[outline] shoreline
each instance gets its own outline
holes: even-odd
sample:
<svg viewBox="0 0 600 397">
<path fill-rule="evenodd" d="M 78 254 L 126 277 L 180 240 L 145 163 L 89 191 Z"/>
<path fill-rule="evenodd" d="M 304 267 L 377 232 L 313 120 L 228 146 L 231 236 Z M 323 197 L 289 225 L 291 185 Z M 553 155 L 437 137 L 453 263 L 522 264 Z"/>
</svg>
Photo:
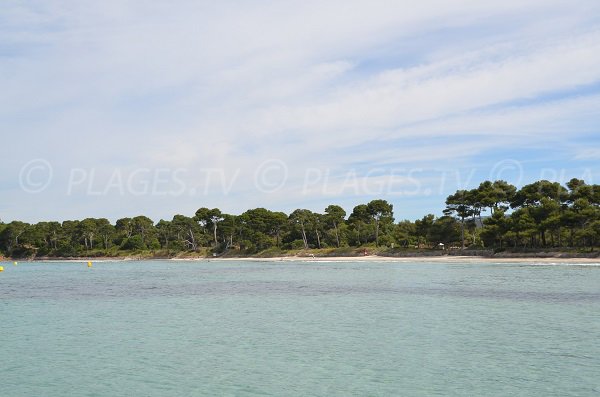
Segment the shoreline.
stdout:
<svg viewBox="0 0 600 397">
<path fill-rule="evenodd" d="M 366 263 L 373 262 L 406 263 L 416 262 L 423 263 L 471 263 L 475 262 L 496 263 L 570 263 L 574 262 L 587 263 L 595 263 L 600 265 L 600 258 L 571 258 L 527 257 L 499 258 L 480 256 L 458 256 L 454 255 L 440 256 L 391 257 L 372 255 L 359 257 L 278 257 L 268 258 L 207 258 L 211 261 L 220 262 L 236 261 L 253 262 L 320 262 L 324 263 L 331 262 L 362 262 Z M 183 261 L 194 261 L 194 259 L 183 259 Z"/>
<path fill-rule="evenodd" d="M 108 262 L 151 261 L 196 262 L 271 262 L 275 263 L 286 262 L 319 262 L 323 263 L 334 262 L 360 262 L 367 263 L 372 262 L 405 263 L 417 262 L 422 263 L 471 263 L 475 262 L 494 263 L 573 263 L 600 264 L 600 258 L 553 256 L 513 256 L 509 257 L 501 256 L 446 255 L 428 256 L 391 256 L 369 255 L 367 256 L 288 256 L 266 257 L 200 257 L 178 258 L 155 258 L 133 257 L 108 257 L 94 258 L 88 257 L 66 258 L 50 258 L 18 259 L 2 258 L 6 262 L 72 262 L 76 263 L 89 261 L 97 263 Z"/>
</svg>

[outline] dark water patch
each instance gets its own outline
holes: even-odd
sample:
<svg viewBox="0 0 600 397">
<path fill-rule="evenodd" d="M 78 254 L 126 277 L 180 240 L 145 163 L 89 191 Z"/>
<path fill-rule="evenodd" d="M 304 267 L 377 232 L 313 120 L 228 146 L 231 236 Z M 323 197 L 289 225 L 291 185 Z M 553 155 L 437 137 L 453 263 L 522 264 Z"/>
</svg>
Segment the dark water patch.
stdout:
<svg viewBox="0 0 600 397">
<path fill-rule="evenodd" d="M 137 298 L 187 296 L 216 296 L 239 295 L 263 296 L 292 295 L 304 296 L 367 295 L 411 295 L 473 299 L 485 299 L 506 300 L 520 302 L 569 303 L 600 303 L 600 292 L 582 292 L 528 291 L 512 289 L 488 289 L 443 287 L 445 288 L 362 284 L 331 284 L 319 282 L 295 281 L 220 281 L 198 282 L 162 282 L 156 280 L 152 282 L 145 281 L 135 282 L 86 282 L 68 285 L 56 284 L 40 284 L 33 286 L 21 285 L 3 289 L 0 299 L 95 299 L 120 297 Z"/>
</svg>

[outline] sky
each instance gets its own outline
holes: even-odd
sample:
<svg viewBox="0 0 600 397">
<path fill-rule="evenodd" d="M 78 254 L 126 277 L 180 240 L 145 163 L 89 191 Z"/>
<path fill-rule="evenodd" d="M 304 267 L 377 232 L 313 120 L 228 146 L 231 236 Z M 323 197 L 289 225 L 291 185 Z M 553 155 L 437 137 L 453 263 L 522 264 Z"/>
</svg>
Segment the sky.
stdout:
<svg viewBox="0 0 600 397">
<path fill-rule="evenodd" d="M 199 207 L 216 207 L 234 215 L 256 206 L 288 212 L 300 207 L 322 212 L 327 205 L 337 203 L 350 212 L 355 205 L 382 198 L 393 204 L 396 219 L 417 219 L 429 213 L 441 214 L 446 197 L 457 190 L 477 187 L 481 181 L 502 179 L 519 186 L 544 178 L 564 183 L 574 177 L 600 184 L 600 2 L 593 0 L 418 1 L 348 0 L 309 1 L 147 1 L 109 0 L 90 2 L 61 0 L 3 1 L 0 5 L 0 220 L 30 222 L 104 217 L 113 220 L 143 214 L 157 221 L 177 214 L 192 215 Z"/>
</svg>

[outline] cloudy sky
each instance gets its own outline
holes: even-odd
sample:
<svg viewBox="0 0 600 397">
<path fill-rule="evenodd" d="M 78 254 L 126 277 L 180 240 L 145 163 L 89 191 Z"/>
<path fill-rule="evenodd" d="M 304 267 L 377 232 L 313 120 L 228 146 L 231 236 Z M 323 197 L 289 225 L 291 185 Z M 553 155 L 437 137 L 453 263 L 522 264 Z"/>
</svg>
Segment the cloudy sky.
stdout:
<svg viewBox="0 0 600 397">
<path fill-rule="evenodd" d="M 502 179 L 520 185 L 542 178 L 564 182 L 575 176 L 600 184 L 600 2 L 594 0 L 396 1 L 140 1 L 110 0 L 89 2 L 52 0 L 4 1 L 0 6 L 0 132 L 2 140 L 0 164 L 0 219 L 34 221 L 146 215 L 156 220 L 179 213 L 192 215 L 199 206 L 216 207 L 233 214 L 259 206 L 286 212 L 300 207 L 321 211 L 327 204 L 338 203 L 350 211 L 355 204 L 382 197 L 394 204 L 396 219 L 413 219 L 442 210 L 445 197 L 459 188 L 475 187 L 484 179 Z"/>
</svg>

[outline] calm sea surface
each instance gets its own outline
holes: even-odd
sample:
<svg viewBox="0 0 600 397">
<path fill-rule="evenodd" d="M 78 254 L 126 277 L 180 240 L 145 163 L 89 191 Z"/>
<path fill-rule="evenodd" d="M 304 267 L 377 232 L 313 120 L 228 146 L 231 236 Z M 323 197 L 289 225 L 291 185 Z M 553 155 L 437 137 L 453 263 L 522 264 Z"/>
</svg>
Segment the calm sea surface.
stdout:
<svg viewBox="0 0 600 397">
<path fill-rule="evenodd" d="M 0 276 L 0 396 L 339 396 L 600 396 L 600 265 L 553 265 L 429 263 L 205 262 L 144 261 L 97 263 L 89 270 L 84 263 L 3 263 L 5 270 Z"/>
</svg>

